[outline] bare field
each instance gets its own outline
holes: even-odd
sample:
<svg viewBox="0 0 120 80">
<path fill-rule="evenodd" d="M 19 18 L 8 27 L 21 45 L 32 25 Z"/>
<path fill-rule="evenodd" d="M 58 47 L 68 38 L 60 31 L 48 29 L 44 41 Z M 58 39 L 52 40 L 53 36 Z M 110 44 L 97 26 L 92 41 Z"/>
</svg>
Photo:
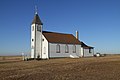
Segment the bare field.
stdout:
<svg viewBox="0 0 120 80">
<path fill-rule="evenodd" d="M 23 57 L 22 59 L 22 56 L 0 56 L 0 64 L 3 63 L 8 63 L 6 62 L 10 63 L 11 62 L 22 61 Z"/>
<path fill-rule="evenodd" d="M 31 61 L 20 61 L 22 60 L 14 61 L 0 61 L 0 80 L 120 80 L 120 56 L 109 56 L 105 57 L 100 57 L 94 58 L 96 57 L 89 58 L 85 58 L 73 59 L 69 58 L 57 59 L 44 60 L 36 61 L 37 60 Z"/>
</svg>

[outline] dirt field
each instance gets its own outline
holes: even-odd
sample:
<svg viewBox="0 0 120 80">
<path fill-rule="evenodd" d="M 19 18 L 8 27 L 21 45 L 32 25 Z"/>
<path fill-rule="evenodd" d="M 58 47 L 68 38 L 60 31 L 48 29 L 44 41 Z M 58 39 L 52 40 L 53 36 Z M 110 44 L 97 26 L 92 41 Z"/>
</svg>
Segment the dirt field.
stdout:
<svg viewBox="0 0 120 80">
<path fill-rule="evenodd" d="M 59 59 L 42 60 L 40 61 L 19 61 L 21 60 L 13 61 L 0 61 L 0 80 L 120 80 L 120 56 L 107 56 L 109 57 L 88 58 L 70 59 L 71 58 Z"/>
</svg>

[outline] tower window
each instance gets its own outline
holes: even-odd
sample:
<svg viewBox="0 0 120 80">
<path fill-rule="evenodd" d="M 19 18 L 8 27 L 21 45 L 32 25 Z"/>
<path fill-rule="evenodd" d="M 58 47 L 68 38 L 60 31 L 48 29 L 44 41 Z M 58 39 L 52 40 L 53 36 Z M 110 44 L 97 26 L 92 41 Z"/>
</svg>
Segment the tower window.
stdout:
<svg viewBox="0 0 120 80">
<path fill-rule="evenodd" d="M 37 31 L 40 31 L 41 33 L 41 26 L 37 26 Z"/>
<path fill-rule="evenodd" d="M 34 26 L 32 26 L 32 31 L 34 31 Z"/>
<path fill-rule="evenodd" d="M 31 40 L 34 41 L 34 39 Z"/>
</svg>

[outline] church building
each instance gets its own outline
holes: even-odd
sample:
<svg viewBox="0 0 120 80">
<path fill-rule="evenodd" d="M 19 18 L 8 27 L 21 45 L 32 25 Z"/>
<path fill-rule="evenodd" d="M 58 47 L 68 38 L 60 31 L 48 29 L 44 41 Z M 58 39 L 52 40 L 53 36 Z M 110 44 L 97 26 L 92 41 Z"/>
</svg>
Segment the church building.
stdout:
<svg viewBox="0 0 120 80">
<path fill-rule="evenodd" d="M 79 34 L 78 36 L 78 31 L 76 31 L 76 36 L 72 35 L 74 34 L 69 34 L 56 32 L 44 31 L 43 28 L 43 23 L 41 21 L 39 16 L 37 12 L 36 12 L 33 20 L 31 26 L 31 58 L 38 58 L 43 59 L 58 58 L 67 57 L 76 58 L 85 57 L 89 57 L 94 55 L 94 47 L 87 46 L 85 43 L 81 42 L 78 38 Z"/>
</svg>

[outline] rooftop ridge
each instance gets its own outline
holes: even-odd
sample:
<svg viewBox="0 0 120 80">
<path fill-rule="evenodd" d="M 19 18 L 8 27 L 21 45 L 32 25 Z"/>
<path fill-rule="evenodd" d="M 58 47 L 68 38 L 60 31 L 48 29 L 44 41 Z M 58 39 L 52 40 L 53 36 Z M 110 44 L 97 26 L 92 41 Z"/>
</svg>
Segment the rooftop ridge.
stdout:
<svg viewBox="0 0 120 80">
<path fill-rule="evenodd" d="M 72 35 L 74 34 L 64 33 L 56 32 L 48 31 L 44 31 L 42 32 L 48 33 L 52 33 L 61 34 Z"/>
</svg>

